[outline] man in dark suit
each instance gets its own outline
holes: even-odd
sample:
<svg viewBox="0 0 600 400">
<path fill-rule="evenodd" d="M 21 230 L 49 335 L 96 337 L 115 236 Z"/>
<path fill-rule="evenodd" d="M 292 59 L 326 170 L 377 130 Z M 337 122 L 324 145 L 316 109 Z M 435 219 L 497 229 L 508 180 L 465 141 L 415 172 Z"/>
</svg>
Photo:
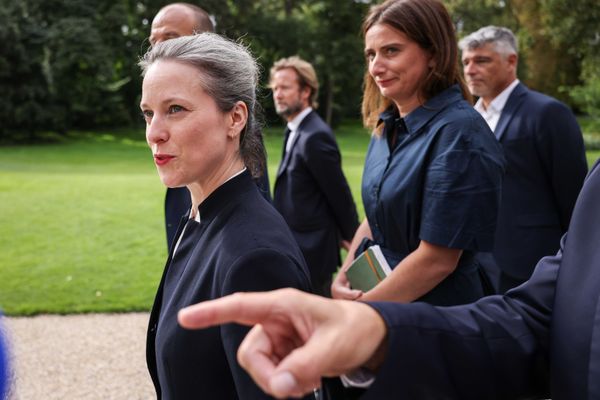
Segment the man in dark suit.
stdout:
<svg viewBox="0 0 600 400">
<path fill-rule="evenodd" d="M 335 139 L 331 130 L 314 110 L 317 106 L 318 81 L 312 65 L 296 56 L 278 60 L 270 70 L 270 84 L 277 113 L 288 122 L 284 141 L 282 158 L 277 174 L 274 190 L 274 205 L 289 225 L 302 251 L 310 271 L 313 287 L 316 293 L 329 297 L 332 275 L 340 263 L 339 245 L 348 247 L 358 225 L 358 218 L 351 192 L 341 167 L 341 156 Z"/>
<path fill-rule="evenodd" d="M 187 36 L 204 32 L 214 32 L 214 26 L 207 12 L 194 4 L 179 2 L 167 5 L 160 9 L 153 19 L 149 39 L 150 44 L 154 45 L 163 41 L 183 36 Z M 191 204 L 190 193 L 186 187 L 178 187 L 176 188 L 167 188 L 165 199 L 165 222 L 168 248 L 170 248 L 182 216 L 190 210 Z M 267 200 L 271 201 L 268 174 L 266 167 L 264 173 L 256 182 L 263 195 Z"/>
<path fill-rule="evenodd" d="M 568 234 L 563 236 L 558 254 L 541 259 L 527 283 L 503 295 L 490 296 L 468 305 L 443 308 L 421 303 L 375 303 L 371 304 L 323 299 L 288 289 L 260 294 L 240 294 L 193 306 L 179 313 L 179 321 L 184 327 L 198 328 L 234 321 L 255 326 L 240 346 L 237 358 L 262 389 L 281 398 L 307 392 L 317 385 L 321 376 L 332 376 L 350 372 L 349 376 L 356 376 L 358 371 L 363 372 L 362 380 L 368 388 L 361 399 L 521 399 L 526 398 L 562 400 L 583 399 L 600 399 L 600 245 L 600 168 L 598 162 L 588 176 L 574 208 Z"/>
<path fill-rule="evenodd" d="M 584 145 L 581 131 L 573 114 L 568 107 L 553 98 L 529 89 L 517 79 L 517 65 L 518 59 L 516 38 L 508 28 L 487 26 L 460 40 L 465 79 L 472 94 L 480 97 L 475 107 L 486 120 L 503 147 L 507 163 L 493 253 L 480 254 L 479 259 L 501 293 L 526 281 L 531 274 L 533 265 L 543 256 L 556 253 L 560 239 L 567 229 L 574 204 L 587 171 Z"/>
</svg>

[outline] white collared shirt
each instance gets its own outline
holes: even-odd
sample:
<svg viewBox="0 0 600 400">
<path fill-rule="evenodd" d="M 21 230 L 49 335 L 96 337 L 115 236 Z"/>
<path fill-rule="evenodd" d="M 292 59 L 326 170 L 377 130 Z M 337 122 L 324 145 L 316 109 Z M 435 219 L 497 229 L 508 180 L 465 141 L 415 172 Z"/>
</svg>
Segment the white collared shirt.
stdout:
<svg viewBox="0 0 600 400">
<path fill-rule="evenodd" d="M 516 79 L 497 96 L 491 101 L 486 109 L 481 98 L 477 102 L 474 107 L 482 116 L 486 121 L 492 131 L 495 131 L 502 112 L 510 95 L 520 81 Z"/>
<path fill-rule="evenodd" d="M 312 107 L 307 107 L 298 114 L 292 121 L 288 122 L 287 126 L 290 131 L 286 145 L 286 153 L 290 150 L 295 136 L 297 132 L 299 126 L 306 116 L 313 110 Z"/>
</svg>

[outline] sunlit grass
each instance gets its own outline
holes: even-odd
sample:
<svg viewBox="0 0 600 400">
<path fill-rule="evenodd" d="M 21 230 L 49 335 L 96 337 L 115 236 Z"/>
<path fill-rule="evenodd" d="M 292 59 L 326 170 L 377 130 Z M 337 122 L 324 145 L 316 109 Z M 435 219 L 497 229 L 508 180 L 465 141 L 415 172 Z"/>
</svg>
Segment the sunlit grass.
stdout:
<svg viewBox="0 0 600 400">
<path fill-rule="evenodd" d="M 58 145 L 0 147 L 0 307 L 8 314 L 65 313 L 149 310 L 166 258 L 163 207 L 165 189 L 158 178 L 141 130 L 117 134 L 89 135 L 85 140 L 71 141 Z M 361 220 L 364 214 L 360 193 L 360 181 L 369 136 L 357 122 L 336 127 L 335 133 L 342 152 L 344 170 L 351 187 Z M 282 126 L 265 130 L 271 186 L 275 181 L 276 170 L 281 156 Z M 600 149 L 587 152 L 589 167 L 600 157 Z"/>
<path fill-rule="evenodd" d="M 83 140 L 54 145 L 2 147 L 0 153 L 0 306 L 6 314 L 62 313 L 149 310 L 166 258 L 163 206 L 165 189 L 159 181 L 141 131 L 117 136 L 108 134 L 91 136 Z M 344 148 L 344 167 L 359 206 L 360 173 L 368 136 L 352 129 L 338 131 L 338 139 Z M 272 185 L 281 154 L 282 136 L 278 128 L 265 132 L 271 181 Z"/>
</svg>

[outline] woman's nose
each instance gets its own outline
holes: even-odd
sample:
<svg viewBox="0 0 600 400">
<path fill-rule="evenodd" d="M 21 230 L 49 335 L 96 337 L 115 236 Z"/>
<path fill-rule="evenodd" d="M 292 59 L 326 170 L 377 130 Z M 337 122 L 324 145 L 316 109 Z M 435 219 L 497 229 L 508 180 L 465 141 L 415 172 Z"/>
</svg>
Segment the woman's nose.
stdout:
<svg viewBox="0 0 600 400">
<path fill-rule="evenodd" d="M 369 68 L 371 75 L 375 76 L 380 74 L 384 71 L 385 67 L 384 64 L 381 59 L 378 55 L 375 55 L 371 61 L 370 62 Z"/>
<path fill-rule="evenodd" d="M 166 141 L 168 138 L 168 131 L 166 125 L 163 120 L 159 117 L 153 115 L 152 119 L 147 122 L 146 129 L 146 136 L 148 143 L 158 143 Z"/>
</svg>

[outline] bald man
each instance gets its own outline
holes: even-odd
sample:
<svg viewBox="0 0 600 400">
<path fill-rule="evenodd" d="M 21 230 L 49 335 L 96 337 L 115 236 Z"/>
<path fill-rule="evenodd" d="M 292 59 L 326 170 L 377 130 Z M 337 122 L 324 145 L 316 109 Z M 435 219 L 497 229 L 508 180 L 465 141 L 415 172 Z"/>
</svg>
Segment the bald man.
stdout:
<svg viewBox="0 0 600 400">
<path fill-rule="evenodd" d="M 201 8 L 193 4 L 178 2 L 169 4 L 160 9 L 152 21 L 151 32 L 149 39 L 151 45 L 155 45 L 161 42 L 179 37 L 205 32 L 214 32 L 214 26 L 207 12 Z M 168 248 L 170 249 L 182 217 L 187 214 L 191 207 L 190 193 L 186 187 L 168 188 L 165 199 L 165 222 Z M 263 175 L 254 180 L 267 201 L 271 202 L 270 187 L 266 167 Z"/>
<path fill-rule="evenodd" d="M 187 3 L 173 3 L 161 8 L 152 21 L 151 32 L 149 40 L 152 45 L 167 40 L 196 33 L 207 32 L 214 32 L 214 26 L 207 12 L 195 5 Z"/>
</svg>

